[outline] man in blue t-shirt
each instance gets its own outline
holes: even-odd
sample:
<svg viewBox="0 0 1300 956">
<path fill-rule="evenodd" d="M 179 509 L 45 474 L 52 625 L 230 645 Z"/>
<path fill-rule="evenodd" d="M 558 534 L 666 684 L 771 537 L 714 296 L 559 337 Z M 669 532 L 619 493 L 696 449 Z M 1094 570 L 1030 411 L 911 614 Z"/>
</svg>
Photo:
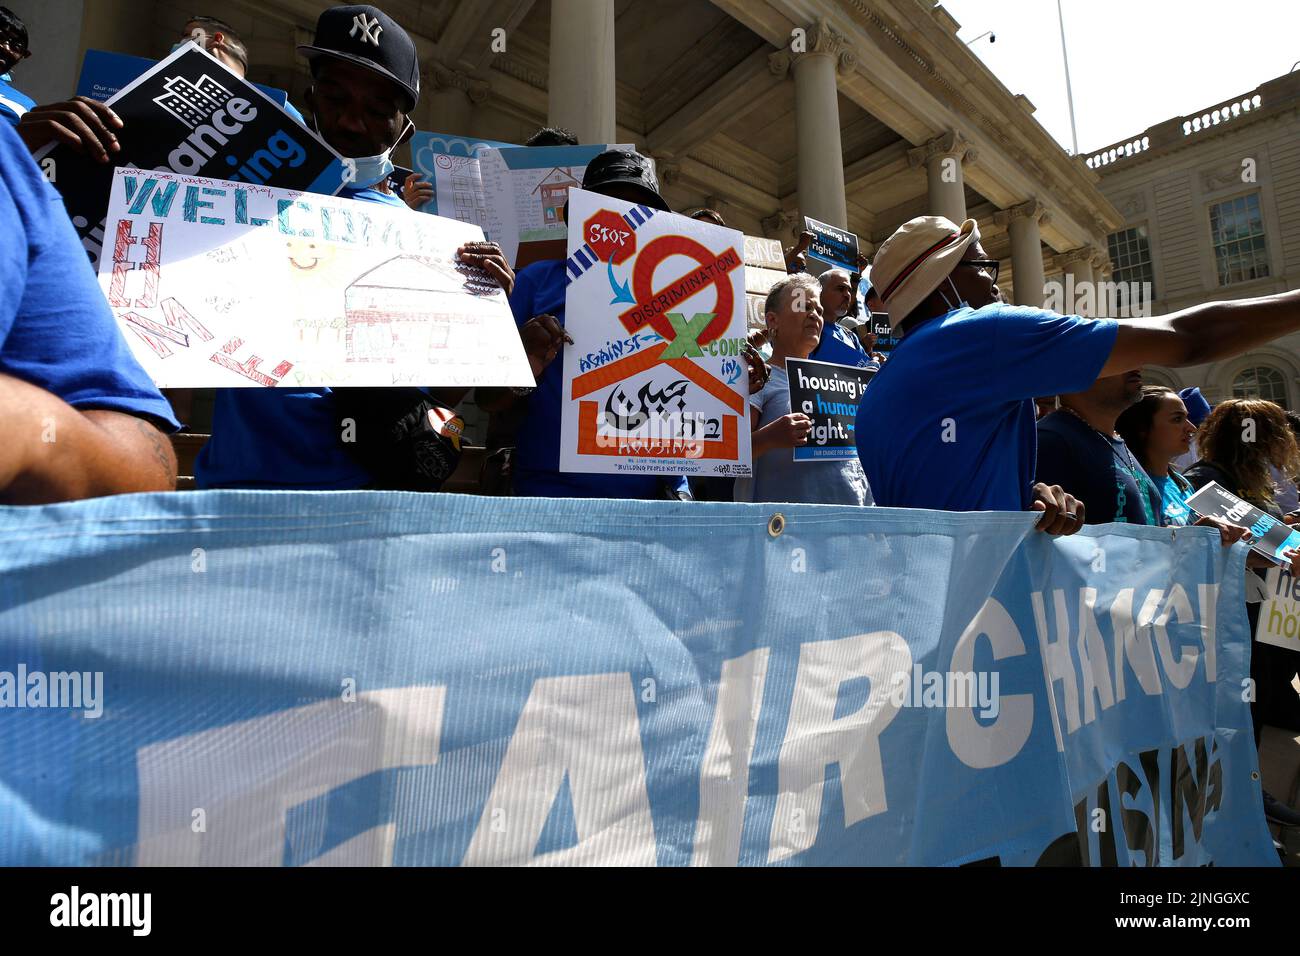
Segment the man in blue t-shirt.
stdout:
<svg viewBox="0 0 1300 956">
<path fill-rule="evenodd" d="M 419 71 L 414 42 L 397 23 L 373 6 L 352 6 L 327 9 L 318 20 L 314 45 L 299 48 L 311 61 L 313 85 L 305 95 L 321 137 L 344 156 L 353 159 L 355 181 L 340 194 L 346 198 L 407 208 L 388 180 L 393 168 L 391 152 L 414 131 L 408 116 L 418 99 Z M 328 388 L 276 389 L 219 389 L 214 405 L 212 436 L 196 460 L 196 481 L 200 487 L 276 488 L 326 490 L 377 487 L 383 484 L 379 464 L 349 450 L 343 443 L 344 420 L 335 391 Z M 514 277 L 497 245 L 477 242 L 457 250 L 461 260 L 491 272 L 509 293 Z M 369 43 L 360 30 L 348 30 L 361 15 L 372 25 L 370 35 L 383 36 L 383 44 Z M 456 404 L 468 389 L 427 390 L 447 405 Z"/>
<path fill-rule="evenodd" d="M 879 364 L 862 347 L 861 342 L 855 334 L 839 325 L 840 320 L 852 312 L 854 301 L 852 278 L 845 269 L 828 269 L 817 277 L 820 288 L 820 302 L 825 323 L 823 332 L 817 346 L 807 358 L 813 360 L 857 367 L 879 369 Z"/>
<path fill-rule="evenodd" d="M 1113 522 L 1147 525 L 1163 525 L 1163 497 L 1159 488 L 1121 437 L 1114 432 L 1118 417 L 1139 399 L 1142 386 L 1142 372 L 1136 370 L 1099 379 L 1085 392 L 1060 396 L 1061 407 L 1037 421 L 1038 443 L 1036 481 L 1050 485 L 1060 485 L 1085 505 L 1086 524 L 1101 524 Z"/>
<path fill-rule="evenodd" d="M 1038 528 L 1054 533 L 1074 533 L 1084 524 L 1085 510 L 1066 489 L 1034 481 L 1036 446 L 1034 396 L 1086 391 L 1099 376 L 1117 374 L 1149 364 L 1182 368 L 1230 357 L 1300 329 L 1300 290 L 1249 300 L 1210 303 L 1150 320 L 1093 320 L 999 302 L 996 281 L 998 263 L 983 251 L 974 219 L 956 225 L 943 217 L 929 216 L 910 220 L 881 245 L 872 264 L 872 278 L 899 342 L 864 394 L 858 414 L 857 434 L 872 434 L 873 442 L 858 442 L 859 453 L 877 505 L 955 510 L 1044 511 Z"/>
<path fill-rule="evenodd" d="M 686 480 L 680 477 L 560 472 L 559 467 L 563 367 L 558 358 L 564 344 L 572 341 L 564 331 L 567 279 L 564 259 L 535 262 L 519 271 L 510 303 L 538 383 L 535 390 L 479 389 L 479 406 L 497 414 L 521 400 L 528 403 L 518 428 L 513 467 L 513 491 L 518 496 L 637 499 L 688 496 Z M 596 156 L 584 171 L 583 189 L 671 213 L 648 163 L 639 154 L 612 150 Z"/>
<path fill-rule="evenodd" d="M 166 434 L 178 428 L 168 405 L 130 353 L 58 195 L 48 183 L 11 127 L 0 123 L 0 437 L 0 504 L 39 503 L 131 492 L 169 490 L 175 486 L 176 461 Z"/>
<path fill-rule="evenodd" d="M 31 55 L 28 46 L 28 32 L 22 20 L 6 7 L 0 6 L 0 117 L 11 125 L 16 125 L 22 116 L 36 105 L 34 100 L 12 86 L 12 70 L 24 59 Z"/>
</svg>

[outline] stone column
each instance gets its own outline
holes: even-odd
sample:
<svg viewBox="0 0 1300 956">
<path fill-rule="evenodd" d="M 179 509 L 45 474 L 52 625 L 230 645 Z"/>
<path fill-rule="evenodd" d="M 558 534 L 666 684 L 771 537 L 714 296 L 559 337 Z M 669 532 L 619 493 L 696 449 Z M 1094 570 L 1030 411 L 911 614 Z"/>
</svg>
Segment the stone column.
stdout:
<svg viewBox="0 0 1300 956">
<path fill-rule="evenodd" d="M 474 107 L 487 99 L 490 91 L 489 84 L 462 71 L 452 69 L 437 61 L 428 61 L 424 71 L 426 86 L 419 109 L 424 119 L 416 124 L 422 129 L 465 136 L 475 136 L 473 118 Z"/>
<path fill-rule="evenodd" d="M 1097 291 L 1094 315 L 1101 317 L 1108 317 L 1115 318 L 1120 316 L 1112 315 L 1109 298 L 1102 289 L 1103 283 L 1107 283 L 1112 271 L 1108 253 L 1097 247 L 1093 247 L 1090 259 L 1090 264 L 1094 285 Z"/>
<path fill-rule="evenodd" d="M 1091 261 L 1094 251 L 1093 247 L 1085 246 L 1071 250 L 1057 258 L 1057 263 L 1063 270 L 1063 312 L 1067 314 L 1075 313 L 1088 316 L 1096 315 L 1095 293 Z"/>
<path fill-rule="evenodd" d="M 792 71 L 794 76 L 797 147 L 798 151 L 797 172 L 798 203 L 801 213 L 842 229 L 848 228 L 838 102 L 837 75 L 855 69 L 857 59 L 846 36 L 822 18 L 794 37 L 787 48 L 770 56 L 769 65 L 775 75 L 782 76 Z"/>
<path fill-rule="evenodd" d="M 995 222 L 1009 230 L 1012 265 L 1015 279 L 1013 291 L 1015 304 L 1041 308 L 1044 303 L 1044 289 L 1045 279 L 1041 248 L 1040 223 L 1049 221 L 1050 215 L 1042 204 L 1034 198 L 1008 209 L 997 211 L 994 215 Z"/>
<path fill-rule="evenodd" d="M 615 9 L 612 0 L 551 0 L 550 51 L 548 94 L 548 125 L 572 129 L 582 144 L 606 144 L 616 142 L 615 25 Z"/>
<path fill-rule="evenodd" d="M 942 216 L 959 225 L 967 217 L 964 188 L 963 164 L 973 163 L 978 155 L 958 132 L 949 131 L 908 152 L 909 167 L 914 168 L 924 165 L 927 172 L 928 214 Z"/>
</svg>

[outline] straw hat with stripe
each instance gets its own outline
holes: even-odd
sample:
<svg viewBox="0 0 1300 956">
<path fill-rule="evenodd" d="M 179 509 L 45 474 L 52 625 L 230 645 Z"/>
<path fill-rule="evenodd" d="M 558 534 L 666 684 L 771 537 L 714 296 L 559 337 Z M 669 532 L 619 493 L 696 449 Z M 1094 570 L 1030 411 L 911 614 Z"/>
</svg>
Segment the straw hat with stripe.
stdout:
<svg viewBox="0 0 1300 956">
<path fill-rule="evenodd" d="M 925 216 L 912 219 L 903 225 L 880 246 L 871 265 L 871 279 L 889 316 L 891 328 L 896 329 L 952 272 L 971 244 L 979 241 L 979 231 L 975 219 L 967 219 L 959 227 L 947 218 L 936 216 Z"/>
</svg>

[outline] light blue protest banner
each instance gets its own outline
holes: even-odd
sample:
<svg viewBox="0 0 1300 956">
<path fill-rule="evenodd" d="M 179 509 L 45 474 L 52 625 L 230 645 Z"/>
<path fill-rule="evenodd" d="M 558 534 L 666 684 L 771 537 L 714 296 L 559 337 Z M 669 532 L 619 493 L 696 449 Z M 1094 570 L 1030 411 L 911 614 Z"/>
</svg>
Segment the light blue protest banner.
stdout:
<svg viewBox="0 0 1300 956">
<path fill-rule="evenodd" d="M 1249 650 L 1243 595 L 1244 544 L 1225 552 L 1211 529 L 1102 526 L 1054 540 L 1032 530 L 1033 515 L 663 502 L 569 501 L 367 492 L 283 493 L 233 491 L 125 496 L 0 513 L 0 863 L 134 865 L 521 864 L 743 865 L 1040 863 L 1230 865 L 1276 863 L 1263 815 L 1244 686 Z"/>
</svg>

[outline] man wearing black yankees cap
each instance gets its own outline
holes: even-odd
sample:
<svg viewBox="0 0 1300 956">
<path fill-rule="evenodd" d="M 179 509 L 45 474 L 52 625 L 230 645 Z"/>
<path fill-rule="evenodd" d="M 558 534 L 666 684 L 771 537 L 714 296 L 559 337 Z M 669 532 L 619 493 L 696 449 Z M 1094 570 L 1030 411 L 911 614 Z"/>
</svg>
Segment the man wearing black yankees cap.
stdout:
<svg viewBox="0 0 1300 956">
<path fill-rule="evenodd" d="M 195 463 L 199 487 L 334 489 L 377 487 L 435 490 L 454 468 L 460 441 L 449 407 L 459 401 L 466 389 L 222 389 L 215 401 L 212 436 Z M 319 135 L 349 161 L 352 182 L 340 193 L 345 198 L 407 208 L 389 185 L 392 151 L 414 133 L 409 116 L 419 97 L 419 66 L 415 44 L 405 30 L 383 11 L 369 4 L 331 7 L 320 15 L 313 43 L 298 49 L 310 61 L 313 83 L 305 98 Z M 459 259 L 490 272 L 509 295 L 515 278 L 499 248 L 493 243 L 472 243 L 458 250 Z M 354 442 L 342 441 L 346 418 L 354 422 Z"/>
</svg>

